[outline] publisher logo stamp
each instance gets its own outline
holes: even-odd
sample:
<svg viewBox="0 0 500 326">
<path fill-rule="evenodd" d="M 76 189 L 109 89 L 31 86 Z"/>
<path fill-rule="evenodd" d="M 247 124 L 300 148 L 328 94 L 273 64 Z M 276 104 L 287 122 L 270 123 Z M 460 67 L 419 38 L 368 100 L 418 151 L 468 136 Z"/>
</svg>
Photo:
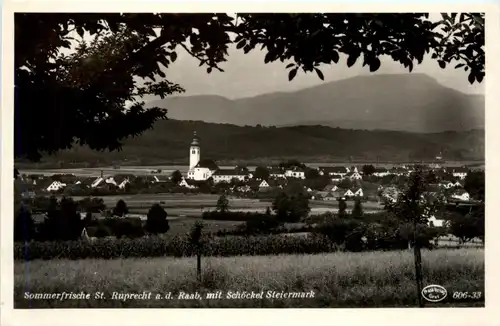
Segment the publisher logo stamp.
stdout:
<svg viewBox="0 0 500 326">
<path fill-rule="evenodd" d="M 439 302 L 443 300 L 447 297 L 447 290 L 443 287 L 439 285 L 429 285 L 425 287 L 424 287 L 421 293 L 424 299 L 430 302 Z"/>
</svg>

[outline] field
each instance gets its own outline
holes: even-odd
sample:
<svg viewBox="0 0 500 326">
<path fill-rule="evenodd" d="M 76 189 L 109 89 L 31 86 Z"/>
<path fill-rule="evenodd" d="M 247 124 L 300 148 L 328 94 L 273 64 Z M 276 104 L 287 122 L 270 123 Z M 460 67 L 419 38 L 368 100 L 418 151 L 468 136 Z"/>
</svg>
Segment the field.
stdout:
<svg viewBox="0 0 500 326">
<path fill-rule="evenodd" d="M 166 210 L 170 218 L 187 217 L 200 217 L 202 212 L 215 209 L 219 195 L 207 194 L 139 194 L 135 195 L 111 196 L 97 197 L 103 199 L 105 204 L 109 208 L 114 207 L 119 199 L 123 199 L 126 203 L 130 213 L 135 214 L 144 218 L 151 206 L 156 203 L 160 203 Z M 272 201 L 263 201 L 256 199 L 229 197 L 229 207 L 231 211 L 254 212 L 265 212 L 266 208 L 272 206 Z M 327 212 L 333 212 L 337 211 L 338 205 L 337 201 L 311 201 L 311 214 L 315 215 Z M 363 204 L 364 212 L 371 212 L 379 210 L 382 208 L 378 202 L 368 202 Z M 347 210 L 352 209 L 354 203 L 349 201 Z M 80 200 L 85 197 L 74 196 L 74 200 Z"/>
<path fill-rule="evenodd" d="M 65 308 L 90 307 L 116 308 L 149 307 L 153 308 L 170 307 L 410 307 L 416 305 L 412 252 L 408 251 L 392 251 L 394 252 L 336 253 L 313 255 L 295 255 L 213 258 L 202 258 L 202 281 L 196 279 L 194 258 L 117 259 L 113 260 L 82 260 L 76 261 L 62 260 L 15 262 L 14 269 L 15 279 L 14 300 L 16 308 L 47 308 L 56 307 Z M 480 249 L 469 249 L 451 250 L 423 251 L 424 285 L 437 284 L 446 288 L 449 296 L 439 304 L 426 303 L 427 307 L 444 306 L 484 306 L 484 251 Z M 228 291 L 253 291 L 257 293 L 271 291 L 284 292 L 313 291 L 315 298 L 276 299 L 225 299 Z M 30 300 L 23 299 L 25 293 L 56 293 L 81 291 L 91 294 L 90 300 Z M 152 292 L 151 300 L 111 300 L 111 294 L 115 291 L 122 293 L 135 293 Z M 453 291 L 470 292 L 481 292 L 481 300 L 471 301 L 453 299 Z M 191 293 L 199 292 L 201 299 L 178 299 L 180 291 Z M 223 299 L 206 299 L 206 292 L 222 291 Z M 172 299 L 155 299 L 157 293 L 163 295 L 172 292 Z M 95 292 L 103 292 L 105 297 L 99 300 L 94 298 Z"/>
</svg>

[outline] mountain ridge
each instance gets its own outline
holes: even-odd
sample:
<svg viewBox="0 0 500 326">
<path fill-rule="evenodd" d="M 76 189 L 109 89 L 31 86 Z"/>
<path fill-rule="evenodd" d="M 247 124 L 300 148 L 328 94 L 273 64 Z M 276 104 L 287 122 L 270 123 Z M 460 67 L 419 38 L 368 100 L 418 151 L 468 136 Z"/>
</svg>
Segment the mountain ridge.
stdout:
<svg viewBox="0 0 500 326">
<path fill-rule="evenodd" d="M 93 151 L 85 147 L 76 147 L 53 156 L 45 156 L 40 166 L 61 164 L 65 167 L 72 164 L 88 165 L 103 164 L 121 164 L 125 162 L 141 165 L 165 164 L 169 162 L 187 162 L 189 155 L 189 147 L 195 130 L 200 140 L 202 157 L 221 161 L 262 162 L 281 161 L 287 159 L 299 159 L 305 162 L 329 162 L 354 160 L 373 162 L 380 161 L 407 162 L 425 160 L 432 160 L 441 153 L 446 160 L 463 161 L 484 160 L 485 136 L 484 130 L 473 130 L 461 132 L 447 132 L 423 134 L 405 131 L 367 130 L 357 130 L 316 126 L 271 127 L 239 126 L 228 124 L 218 124 L 196 121 L 162 120 L 156 122 L 153 128 L 136 138 L 129 139 L 124 142 L 123 150 L 119 152 L 103 152 Z"/>
<path fill-rule="evenodd" d="M 201 95 L 169 97 L 165 99 L 148 102 L 147 106 L 156 106 L 168 109 L 168 118 L 180 120 L 194 120 L 215 123 L 228 123 L 242 126 L 247 125 L 283 126 L 320 124 L 326 126 L 353 129 L 376 129 L 418 132 L 423 133 L 448 131 L 461 131 L 484 128 L 484 96 L 479 94 L 465 94 L 440 84 L 437 80 L 424 74 L 377 74 L 371 75 L 357 76 L 341 80 L 321 84 L 290 92 L 276 92 L 247 97 L 232 99 L 217 95 Z"/>
</svg>

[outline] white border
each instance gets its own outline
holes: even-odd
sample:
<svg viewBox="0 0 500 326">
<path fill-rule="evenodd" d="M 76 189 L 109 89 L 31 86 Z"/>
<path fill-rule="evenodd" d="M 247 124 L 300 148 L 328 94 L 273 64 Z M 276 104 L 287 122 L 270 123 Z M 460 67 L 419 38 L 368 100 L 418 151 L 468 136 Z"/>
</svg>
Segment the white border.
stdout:
<svg viewBox="0 0 500 326">
<path fill-rule="evenodd" d="M 2 24 L 2 80 L 1 141 L 1 215 L 1 325 L 91 325 L 96 324 L 119 325 L 163 325 L 168 324 L 181 325 L 220 324 L 235 325 L 274 325 L 282 323 L 302 325 L 311 323 L 319 325 L 343 324 L 396 325 L 467 325 L 496 325 L 498 319 L 494 317 L 495 307 L 500 307 L 499 295 L 494 289 L 500 289 L 498 278 L 499 266 L 494 260 L 500 256 L 498 233 L 499 219 L 495 210 L 495 200 L 500 194 L 496 186 L 500 184 L 498 163 L 495 153 L 500 146 L 500 135 L 494 124 L 500 122 L 499 93 L 500 82 L 498 73 L 500 12 L 498 4 L 414 4 L 394 3 L 364 4 L 358 3 L 330 4 L 318 2 L 288 3 L 273 3 L 269 1 L 247 2 L 171 2 L 167 3 L 139 1 L 135 2 L 115 1 L 19 1 L 11 0 L 4 4 Z M 12 236 L 13 184 L 12 180 L 13 170 L 13 13 L 17 11 L 48 12 L 62 11 L 71 12 L 104 12 L 108 11 L 131 12 L 349 12 L 486 12 L 486 65 L 488 73 L 486 79 L 486 190 L 487 195 L 486 262 L 486 308 L 386 309 L 190 309 L 105 309 L 13 310 L 13 240 Z"/>
</svg>

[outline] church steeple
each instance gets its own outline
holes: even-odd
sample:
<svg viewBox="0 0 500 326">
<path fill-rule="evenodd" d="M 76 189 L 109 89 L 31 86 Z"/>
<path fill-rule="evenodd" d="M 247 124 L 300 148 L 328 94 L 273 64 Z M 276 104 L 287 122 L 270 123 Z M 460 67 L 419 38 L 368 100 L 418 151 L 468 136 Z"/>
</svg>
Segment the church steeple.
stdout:
<svg viewBox="0 0 500 326">
<path fill-rule="evenodd" d="M 199 146 L 199 139 L 197 135 L 196 131 L 194 131 L 193 139 L 191 143 L 191 146 Z"/>
<path fill-rule="evenodd" d="M 193 169 L 199 162 L 201 157 L 199 139 L 195 130 L 194 134 L 193 139 L 190 146 L 189 168 L 189 170 Z"/>
</svg>

